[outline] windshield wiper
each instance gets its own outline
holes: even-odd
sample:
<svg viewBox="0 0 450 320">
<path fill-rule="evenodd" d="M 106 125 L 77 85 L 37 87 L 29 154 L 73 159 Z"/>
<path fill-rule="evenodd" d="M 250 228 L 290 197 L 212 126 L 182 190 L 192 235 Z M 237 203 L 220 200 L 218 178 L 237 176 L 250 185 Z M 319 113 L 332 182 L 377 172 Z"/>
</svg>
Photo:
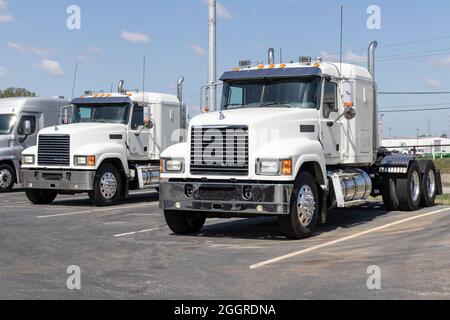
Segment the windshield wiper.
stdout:
<svg viewBox="0 0 450 320">
<path fill-rule="evenodd" d="M 273 102 L 271 103 L 267 103 L 260 106 L 262 107 L 279 106 L 284 106 L 290 108 L 294 108 L 293 106 L 287 103 L 279 103 Z"/>
</svg>

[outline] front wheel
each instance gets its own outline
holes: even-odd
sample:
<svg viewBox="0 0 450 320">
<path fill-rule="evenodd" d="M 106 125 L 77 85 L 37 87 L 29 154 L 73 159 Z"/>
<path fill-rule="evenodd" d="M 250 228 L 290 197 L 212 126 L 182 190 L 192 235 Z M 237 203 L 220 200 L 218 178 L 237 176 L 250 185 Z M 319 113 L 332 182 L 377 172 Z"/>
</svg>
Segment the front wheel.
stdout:
<svg viewBox="0 0 450 320">
<path fill-rule="evenodd" d="M 174 233 L 182 235 L 198 233 L 201 230 L 205 223 L 206 219 L 205 215 L 198 213 L 186 213 L 178 211 L 173 211 L 165 210 L 164 213 L 165 219 L 168 226 Z"/>
<path fill-rule="evenodd" d="M 106 164 L 101 166 L 97 171 L 95 175 L 94 181 L 93 190 L 89 192 L 89 197 L 92 204 L 99 206 L 107 206 L 112 205 L 118 202 L 120 198 L 121 191 L 122 185 L 122 181 L 120 173 L 118 169 L 114 166 L 110 164 Z"/>
<path fill-rule="evenodd" d="M 57 193 L 53 191 L 49 190 L 44 190 L 26 189 L 25 193 L 27 197 L 33 204 L 40 205 L 44 205 L 49 204 L 53 202 L 57 196 Z"/>
<path fill-rule="evenodd" d="M 4 164 L 0 165 L 0 192 L 10 192 L 13 188 L 15 181 L 15 172 L 13 168 L 9 165 L 7 164 Z"/>
<path fill-rule="evenodd" d="M 296 181 L 291 199 L 290 208 L 290 214 L 281 216 L 279 218 L 279 224 L 284 235 L 291 239 L 301 239 L 311 237 L 315 230 L 318 222 L 319 212 L 319 195 L 317 185 L 313 177 L 307 172 L 302 172 Z"/>
</svg>

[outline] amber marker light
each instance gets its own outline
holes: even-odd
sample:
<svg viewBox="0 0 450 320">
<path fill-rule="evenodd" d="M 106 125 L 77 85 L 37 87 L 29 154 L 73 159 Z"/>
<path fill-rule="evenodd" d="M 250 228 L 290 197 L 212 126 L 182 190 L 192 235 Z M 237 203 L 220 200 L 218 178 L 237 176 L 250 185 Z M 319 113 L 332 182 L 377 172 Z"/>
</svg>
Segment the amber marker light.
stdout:
<svg viewBox="0 0 450 320">
<path fill-rule="evenodd" d="M 281 171 L 282 175 L 287 176 L 293 175 L 292 174 L 292 159 L 284 159 L 286 160 L 282 160 L 282 169 Z"/>
</svg>

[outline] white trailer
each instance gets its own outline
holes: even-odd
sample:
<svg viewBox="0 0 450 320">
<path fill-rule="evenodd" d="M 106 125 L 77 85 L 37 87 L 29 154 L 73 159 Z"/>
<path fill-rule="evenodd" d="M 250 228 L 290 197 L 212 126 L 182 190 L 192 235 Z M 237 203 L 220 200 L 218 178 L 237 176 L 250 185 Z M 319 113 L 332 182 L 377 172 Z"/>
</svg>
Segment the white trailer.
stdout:
<svg viewBox="0 0 450 320">
<path fill-rule="evenodd" d="M 117 93 L 92 93 L 73 100 L 71 104 L 63 108 L 61 113 L 65 124 L 47 128 L 39 132 L 37 145 L 28 149 L 23 152 L 22 171 L 23 186 L 30 201 L 36 204 L 47 204 L 52 202 L 58 194 L 71 194 L 87 192 L 93 204 L 102 206 L 114 204 L 121 198 L 127 197 L 129 190 L 159 188 L 159 174 L 160 154 L 166 148 L 181 141 L 184 137 L 183 129 L 186 125 L 185 105 L 181 101 L 181 96 L 147 92 L 142 93 L 126 91 L 121 80 Z M 177 85 L 181 94 L 182 78 Z"/>
<path fill-rule="evenodd" d="M 25 97 L 7 98 L 0 99 L 0 192 L 7 192 L 12 190 L 15 184 L 21 183 L 20 174 L 20 163 L 23 150 L 36 144 L 37 138 L 37 133 L 44 128 L 58 123 L 60 106 L 67 105 L 68 102 L 61 98 L 47 98 Z"/>
<path fill-rule="evenodd" d="M 328 209 L 336 207 L 350 207 L 367 203 L 369 196 L 381 195 L 388 210 L 416 210 L 421 206 L 432 206 L 441 189 L 440 175 L 431 161 L 421 161 L 409 155 L 388 154 L 379 148 L 377 92 L 374 76 L 374 55 L 377 42 L 372 42 L 368 52 L 369 68 L 364 68 L 356 65 L 326 62 L 301 56 L 298 63 L 275 63 L 273 48 L 269 52 L 269 63 L 252 66 L 249 61 L 241 61 L 239 67 L 222 75 L 223 91 L 220 111 L 203 114 L 192 119 L 189 126 L 189 141 L 168 148 L 162 153 L 160 205 L 164 212 L 167 224 L 176 233 L 182 234 L 199 232 L 207 217 L 251 217 L 265 215 L 278 216 L 283 233 L 288 237 L 297 239 L 311 236 L 318 225 L 326 222 Z"/>
</svg>

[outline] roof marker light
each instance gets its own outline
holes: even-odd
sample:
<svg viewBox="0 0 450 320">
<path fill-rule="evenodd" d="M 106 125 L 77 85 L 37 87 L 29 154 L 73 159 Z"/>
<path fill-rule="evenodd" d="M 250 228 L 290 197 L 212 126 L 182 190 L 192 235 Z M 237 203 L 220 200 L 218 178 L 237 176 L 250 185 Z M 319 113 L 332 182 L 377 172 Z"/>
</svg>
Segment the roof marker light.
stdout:
<svg viewBox="0 0 450 320">
<path fill-rule="evenodd" d="M 271 64 L 267 67 L 270 69 L 271 69 L 275 68 L 275 64 Z"/>
<path fill-rule="evenodd" d="M 312 66 L 315 68 L 320 68 L 321 64 L 320 66 L 320 63 L 316 63 Z"/>
<path fill-rule="evenodd" d="M 286 66 L 286 64 L 280 64 L 279 68 L 280 67 L 281 68 L 285 68 Z"/>
<path fill-rule="evenodd" d="M 236 72 L 240 71 L 240 68 L 238 67 L 236 67 L 231 70 L 234 72 Z"/>
<path fill-rule="evenodd" d="M 258 65 L 258 69 L 261 69 L 259 70 L 264 69 L 264 65 L 263 64 L 259 64 L 261 65 Z"/>
</svg>

